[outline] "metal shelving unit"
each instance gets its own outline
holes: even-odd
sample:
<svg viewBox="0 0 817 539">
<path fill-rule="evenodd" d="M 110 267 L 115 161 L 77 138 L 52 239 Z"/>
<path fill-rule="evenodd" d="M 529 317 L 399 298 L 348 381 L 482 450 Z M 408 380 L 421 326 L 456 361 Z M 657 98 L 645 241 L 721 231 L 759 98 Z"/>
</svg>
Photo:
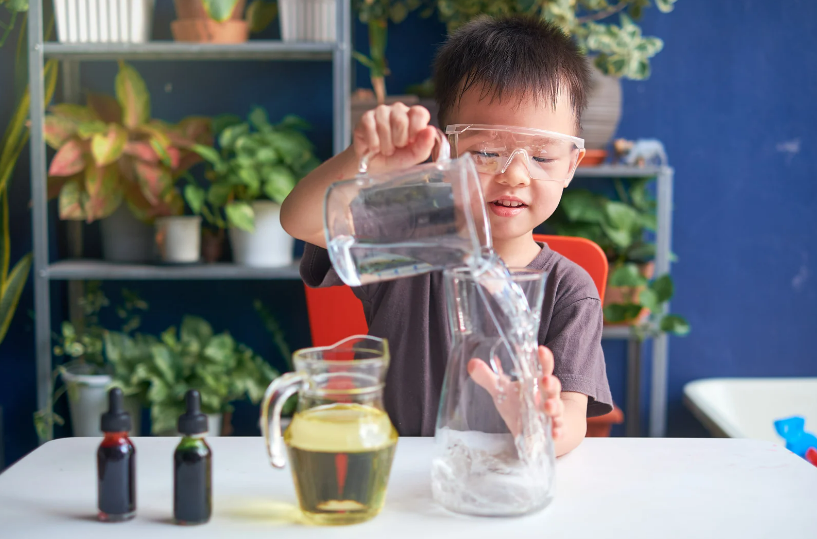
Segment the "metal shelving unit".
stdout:
<svg viewBox="0 0 817 539">
<path fill-rule="evenodd" d="M 256 40 L 241 44 L 206 44 L 159 41 L 137 44 L 88 43 L 81 44 L 44 43 L 42 0 L 30 0 L 28 18 L 29 78 L 31 98 L 31 179 L 35 306 L 35 328 L 37 379 L 37 407 L 45 408 L 51 389 L 51 363 L 50 281 L 72 282 L 95 279 L 135 280 L 246 279 L 299 279 L 297 265 L 272 269 L 249 268 L 228 264 L 194 265 L 182 267 L 108 264 L 101 261 L 69 260 L 50 263 L 48 244 L 48 207 L 46 187 L 47 172 L 44 136 L 44 88 L 43 69 L 46 58 L 61 61 L 63 97 L 66 102 L 78 102 L 80 96 L 79 75 L 81 62 L 124 59 L 129 60 L 182 61 L 242 60 L 331 61 L 333 73 L 333 151 L 337 154 L 349 145 L 351 135 L 349 106 L 351 87 L 351 19 L 350 0 L 337 0 L 336 42 L 330 43 L 296 42 Z"/>
<path fill-rule="evenodd" d="M 333 151 L 338 154 L 349 145 L 351 135 L 349 101 L 351 86 L 351 33 L 350 0 L 337 0 L 337 41 L 333 43 L 296 43 L 257 40 L 235 45 L 205 44 L 157 41 L 139 44 L 66 44 L 43 41 L 42 0 L 31 0 L 29 8 L 29 79 L 31 95 L 31 178 L 37 366 L 37 408 L 45 407 L 51 390 L 51 360 L 50 281 L 75 282 L 89 280 L 248 280 L 274 279 L 300 280 L 297 263 L 283 268 L 253 268 L 229 264 L 209 264 L 178 266 L 112 264 L 97 260 L 65 260 L 51 263 L 48 254 L 48 217 L 46 191 L 46 156 L 43 132 L 44 112 L 42 105 L 44 92 L 43 68 L 45 59 L 56 59 L 61 62 L 64 99 L 69 102 L 80 101 L 79 70 L 81 62 L 120 59 L 170 61 L 249 60 L 311 61 L 331 61 L 333 69 Z M 673 171 L 668 167 L 649 167 L 641 168 L 605 165 L 578 169 L 575 178 L 656 178 L 658 190 L 657 203 L 657 253 L 655 263 L 657 274 L 669 273 L 671 241 L 671 211 Z M 665 430 L 668 343 L 666 334 L 652 340 L 653 361 L 649 435 L 662 436 Z M 628 327 L 606 327 L 603 334 L 604 339 L 628 340 L 627 424 L 629 435 L 639 426 L 640 347 Z"/>
</svg>

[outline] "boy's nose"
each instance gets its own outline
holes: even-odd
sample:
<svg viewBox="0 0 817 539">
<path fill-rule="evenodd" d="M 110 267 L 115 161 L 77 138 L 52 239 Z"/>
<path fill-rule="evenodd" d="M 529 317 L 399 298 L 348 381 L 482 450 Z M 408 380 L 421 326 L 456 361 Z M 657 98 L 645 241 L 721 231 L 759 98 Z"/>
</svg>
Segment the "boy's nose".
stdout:
<svg viewBox="0 0 817 539">
<path fill-rule="evenodd" d="M 522 152 L 514 152 L 510 157 L 508 162 L 505 166 L 504 171 L 496 176 L 496 180 L 500 183 L 511 187 L 524 186 L 529 185 L 530 181 L 530 175 L 527 166 L 527 156 Z"/>
</svg>

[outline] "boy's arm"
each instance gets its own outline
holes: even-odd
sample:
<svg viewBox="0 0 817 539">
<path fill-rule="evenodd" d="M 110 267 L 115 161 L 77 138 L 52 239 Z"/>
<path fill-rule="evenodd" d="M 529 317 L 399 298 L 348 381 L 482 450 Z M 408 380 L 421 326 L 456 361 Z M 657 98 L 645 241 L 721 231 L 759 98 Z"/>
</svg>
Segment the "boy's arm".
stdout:
<svg viewBox="0 0 817 539">
<path fill-rule="evenodd" d="M 563 428 L 560 436 L 555 439 L 555 447 L 556 457 L 561 456 L 571 451 L 577 447 L 585 437 L 587 429 L 587 418 L 586 420 L 588 396 L 581 393 L 565 391 L 560 394 L 564 409 L 562 416 Z"/>
<path fill-rule="evenodd" d="M 323 202 L 327 188 L 334 182 L 352 178 L 356 175 L 361 157 L 370 152 L 378 152 L 378 156 L 369 163 L 369 170 L 373 172 L 392 170 L 408 167 L 424 161 L 428 158 L 434 145 L 435 135 L 434 128 L 429 126 L 430 116 L 428 110 L 420 106 L 408 107 L 400 102 L 390 106 L 382 105 L 364 114 L 353 132 L 353 145 L 315 169 L 300 181 L 282 204 L 280 220 L 283 228 L 290 236 L 321 247 L 326 247 L 323 222 Z"/>
<path fill-rule="evenodd" d="M 334 182 L 353 177 L 357 169 L 357 159 L 354 149 L 351 146 L 339 154 L 323 163 L 300 181 L 283 202 L 281 209 L 281 225 L 288 234 L 296 238 L 320 247 L 326 247 L 323 219 L 323 202 L 327 188 Z"/>
</svg>

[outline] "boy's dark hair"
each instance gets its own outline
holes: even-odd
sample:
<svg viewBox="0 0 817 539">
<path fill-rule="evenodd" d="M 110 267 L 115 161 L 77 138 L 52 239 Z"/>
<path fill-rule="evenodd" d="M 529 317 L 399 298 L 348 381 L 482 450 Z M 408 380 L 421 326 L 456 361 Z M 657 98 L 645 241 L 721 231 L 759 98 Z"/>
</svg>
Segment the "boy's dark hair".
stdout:
<svg viewBox="0 0 817 539">
<path fill-rule="evenodd" d="M 465 91 L 478 84 L 481 88 L 481 98 L 502 99 L 509 96 L 520 100 L 532 98 L 554 104 L 560 91 L 568 91 L 576 118 L 577 132 L 580 128 L 580 117 L 586 105 L 590 76 L 587 60 L 574 43 L 556 26 L 536 17 L 519 15 L 498 18 L 480 17 L 457 29 L 439 49 L 434 66 L 435 97 L 439 107 L 438 122 L 444 130 L 447 116 L 458 104 Z"/>
</svg>

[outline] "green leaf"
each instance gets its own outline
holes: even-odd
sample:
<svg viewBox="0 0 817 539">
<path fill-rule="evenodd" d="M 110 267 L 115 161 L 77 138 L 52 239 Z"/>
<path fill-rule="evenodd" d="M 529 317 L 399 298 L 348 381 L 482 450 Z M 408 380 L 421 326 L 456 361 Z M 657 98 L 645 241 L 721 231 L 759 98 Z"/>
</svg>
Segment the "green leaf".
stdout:
<svg viewBox="0 0 817 539">
<path fill-rule="evenodd" d="M 589 191 L 582 189 L 565 191 L 560 206 L 571 221 L 579 221 L 591 223 L 600 223 L 604 218 L 604 213 L 596 195 Z"/>
<path fill-rule="evenodd" d="M 618 229 L 631 229 L 639 223 L 639 216 L 636 210 L 630 206 L 620 202 L 612 201 L 608 201 L 605 206 L 605 211 L 609 224 Z"/>
<path fill-rule="evenodd" d="M 180 338 L 183 343 L 196 342 L 200 344 L 202 349 L 208 344 L 213 337 L 213 331 L 211 325 L 202 318 L 193 316 L 184 316 L 180 330 Z"/>
<path fill-rule="evenodd" d="M 227 333 L 223 333 L 212 337 L 203 352 L 204 356 L 220 364 L 225 365 L 234 364 L 235 356 L 235 342 L 231 336 Z"/>
<path fill-rule="evenodd" d="M 207 201 L 214 206 L 221 207 L 226 204 L 232 192 L 233 187 L 226 183 L 215 183 L 209 188 L 207 196 Z"/>
<path fill-rule="evenodd" d="M 242 120 L 239 116 L 230 114 L 223 114 L 213 118 L 213 131 L 216 133 L 220 133 L 228 127 L 238 124 L 242 122 Z"/>
<path fill-rule="evenodd" d="M 176 380 L 174 369 L 176 362 L 173 352 L 166 345 L 160 344 L 155 344 L 151 349 L 153 363 L 167 385 L 166 387 L 172 387 Z M 163 400 L 158 398 L 155 400 Z"/>
<path fill-rule="evenodd" d="M 100 119 L 90 108 L 76 104 L 68 103 L 60 103 L 51 106 L 50 109 L 53 114 L 75 122 L 78 124 L 81 123 L 97 121 Z"/>
<path fill-rule="evenodd" d="M 99 134 L 106 133 L 108 129 L 107 125 L 103 121 L 94 120 L 94 121 L 79 123 L 77 130 L 77 135 L 83 140 L 90 140 L 94 135 Z"/>
<path fill-rule="evenodd" d="M 665 13 L 671 12 L 674 7 L 674 3 L 678 0 L 655 0 L 656 6 L 659 10 Z"/>
<path fill-rule="evenodd" d="M 663 317 L 660 323 L 661 330 L 680 336 L 685 336 L 692 330 L 687 320 L 677 315 L 668 315 Z"/>
<path fill-rule="evenodd" d="M 259 107 L 255 107 L 250 113 L 248 117 L 249 121 L 254 127 L 260 131 L 269 131 L 272 127 L 269 122 L 267 113 L 263 108 Z"/>
<path fill-rule="evenodd" d="M 658 295 L 651 288 L 646 288 L 640 292 L 639 297 L 639 303 L 644 307 L 648 309 L 652 312 L 659 312 L 661 303 L 659 300 Z"/>
<path fill-rule="evenodd" d="M 608 322 L 613 323 L 618 323 L 632 320 L 638 317 L 641 312 L 642 308 L 640 305 L 630 304 L 611 304 L 603 308 L 604 319 Z"/>
<path fill-rule="evenodd" d="M 250 126 L 246 122 L 228 127 L 222 131 L 219 137 L 219 144 L 223 150 L 230 151 L 234 149 L 235 145 L 239 138 L 249 133 Z"/>
<path fill-rule="evenodd" d="M 211 19 L 217 22 L 224 22 L 231 18 L 231 16 L 239 0 L 201 0 L 206 12 Z"/>
<path fill-rule="evenodd" d="M 610 275 L 609 282 L 609 286 L 622 286 L 633 287 L 646 285 L 647 281 L 640 273 L 637 264 L 627 263 L 618 268 Z"/>
<path fill-rule="evenodd" d="M 3 341 L 16 310 L 17 306 L 30 271 L 32 260 L 32 254 L 29 253 L 19 260 L 9 273 L 8 280 L 4 283 L 4 287 L 0 296 L 0 342 Z"/>
<path fill-rule="evenodd" d="M 122 154 L 127 140 L 127 132 L 117 124 L 112 123 L 107 126 L 107 132 L 94 134 L 91 143 L 91 152 L 97 166 L 104 166 L 117 161 Z"/>
<path fill-rule="evenodd" d="M 143 79 L 135 69 L 126 63 L 120 60 L 118 73 L 115 80 L 115 91 L 118 102 L 122 109 L 122 122 L 126 128 L 132 129 L 147 123 L 150 117 L 150 96 Z"/>
<path fill-rule="evenodd" d="M 184 196 L 187 202 L 194 214 L 200 215 L 205 201 L 206 195 L 205 190 L 196 185 L 189 184 L 184 187 Z"/>
<path fill-rule="evenodd" d="M 248 232 L 254 232 L 254 213 L 250 204 L 243 202 L 233 202 L 225 206 L 225 212 L 231 225 Z"/>
<path fill-rule="evenodd" d="M 278 7 L 276 3 L 269 2 L 261 0 L 255 0 L 248 6 L 245 19 L 249 22 L 251 32 L 256 33 L 263 31 L 278 16 Z"/>
<path fill-rule="evenodd" d="M 655 292 L 659 303 L 663 303 L 671 299 L 674 293 L 674 288 L 672 278 L 668 275 L 665 274 L 656 279 L 652 284 L 651 287 Z"/>
<path fill-rule="evenodd" d="M 121 202 L 123 197 L 123 192 L 119 187 L 119 177 L 117 165 L 99 166 L 89 165 L 85 172 L 85 188 L 88 198 L 84 204 L 86 221 L 89 222 L 109 216 L 114 212 Z"/>
<path fill-rule="evenodd" d="M 63 220 L 85 220 L 85 212 L 84 205 L 87 195 L 80 185 L 80 180 L 77 178 L 73 178 L 64 184 L 60 191 L 58 204 L 59 210 L 59 217 Z"/>
<path fill-rule="evenodd" d="M 296 179 L 289 168 L 283 166 L 277 165 L 271 167 L 265 168 L 265 180 L 263 188 L 265 195 L 280 205 L 296 185 Z"/>
<path fill-rule="evenodd" d="M 216 165 L 222 162 L 221 156 L 214 148 L 198 144 L 196 144 L 191 147 L 192 151 L 196 153 L 211 164 Z"/>
</svg>

